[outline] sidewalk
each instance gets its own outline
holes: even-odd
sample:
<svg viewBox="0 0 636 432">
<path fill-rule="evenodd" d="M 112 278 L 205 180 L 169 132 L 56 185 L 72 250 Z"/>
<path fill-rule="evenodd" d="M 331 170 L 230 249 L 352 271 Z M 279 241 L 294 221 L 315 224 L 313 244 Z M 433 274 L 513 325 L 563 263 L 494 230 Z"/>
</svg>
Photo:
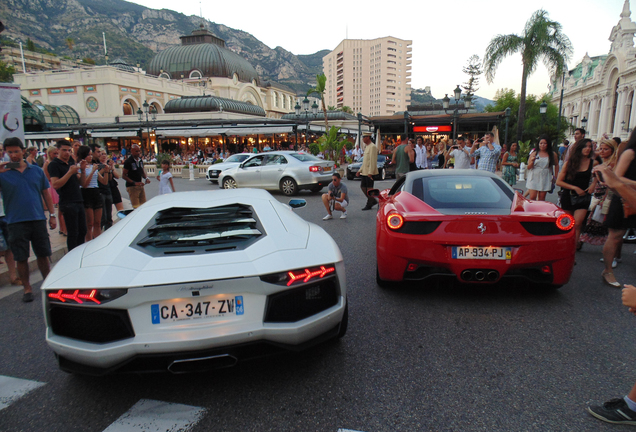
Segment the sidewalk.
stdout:
<svg viewBox="0 0 636 432">
<path fill-rule="evenodd" d="M 52 266 L 60 260 L 67 252 L 66 237 L 59 233 L 59 227 L 53 231 L 49 230 L 49 234 L 52 252 L 51 259 Z M 22 286 L 12 286 L 10 280 L 7 266 L 3 259 L 3 262 L 0 266 L 0 289 L 11 288 L 14 293 L 15 292 L 22 289 Z M 37 267 L 36 257 L 31 249 L 29 260 L 29 272 L 37 272 L 38 279 L 31 278 L 31 284 L 41 280 Z M 122 197 L 125 210 L 132 208 L 129 200 Z M 113 220 L 115 224 L 118 221 L 116 208 L 113 205 Z"/>
</svg>

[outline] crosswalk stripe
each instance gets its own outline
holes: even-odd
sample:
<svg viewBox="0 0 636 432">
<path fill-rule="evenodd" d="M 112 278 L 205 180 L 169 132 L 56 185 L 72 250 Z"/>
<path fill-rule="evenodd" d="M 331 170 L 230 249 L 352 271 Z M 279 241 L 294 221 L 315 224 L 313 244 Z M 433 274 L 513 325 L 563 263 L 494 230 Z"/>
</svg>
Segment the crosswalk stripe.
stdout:
<svg viewBox="0 0 636 432">
<path fill-rule="evenodd" d="M 0 410 L 3 410 L 22 397 L 31 391 L 45 384 L 40 382 L 16 378 L 4 376 L 0 376 Z"/>
<path fill-rule="evenodd" d="M 204 408 L 173 403 L 169 403 L 147 399 L 143 399 L 138 402 L 127 412 L 120 417 L 103 432 L 174 432 L 179 431 L 186 432 L 196 425 L 206 412 Z"/>
</svg>

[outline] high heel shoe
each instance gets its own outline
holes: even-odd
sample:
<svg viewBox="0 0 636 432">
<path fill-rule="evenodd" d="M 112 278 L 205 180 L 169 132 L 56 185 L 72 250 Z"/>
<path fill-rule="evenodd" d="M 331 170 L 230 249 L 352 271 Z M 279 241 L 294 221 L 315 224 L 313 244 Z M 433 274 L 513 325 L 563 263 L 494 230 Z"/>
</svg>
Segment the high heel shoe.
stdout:
<svg viewBox="0 0 636 432">
<path fill-rule="evenodd" d="M 602 274 L 602 278 L 605 283 L 613 287 L 615 287 L 620 288 L 621 284 L 617 282 L 613 273 L 614 272 L 607 271 L 603 271 Z"/>
</svg>

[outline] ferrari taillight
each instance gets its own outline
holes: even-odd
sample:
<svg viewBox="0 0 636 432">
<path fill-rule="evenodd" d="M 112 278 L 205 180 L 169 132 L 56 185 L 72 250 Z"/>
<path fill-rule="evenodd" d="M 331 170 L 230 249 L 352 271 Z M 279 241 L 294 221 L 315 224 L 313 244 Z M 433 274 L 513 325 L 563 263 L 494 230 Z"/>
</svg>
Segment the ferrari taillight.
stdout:
<svg viewBox="0 0 636 432">
<path fill-rule="evenodd" d="M 387 218 L 387 226 L 391 229 L 396 230 L 402 227 L 404 223 L 404 219 L 403 218 L 400 214 L 396 213 L 391 213 Z"/>
<path fill-rule="evenodd" d="M 52 291 L 47 294 L 49 301 L 53 302 L 75 304 L 94 304 L 99 305 L 116 299 L 126 294 L 128 290 L 122 289 L 61 289 L 56 291 Z"/>
<path fill-rule="evenodd" d="M 573 217 L 571 215 L 567 214 L 562 214 L 557 218 L 556 223 L 557 227 L 561 230 L 565 231 L 569 231 L 570 230 L 574 227 L 575 221 Z"/>
</svg>

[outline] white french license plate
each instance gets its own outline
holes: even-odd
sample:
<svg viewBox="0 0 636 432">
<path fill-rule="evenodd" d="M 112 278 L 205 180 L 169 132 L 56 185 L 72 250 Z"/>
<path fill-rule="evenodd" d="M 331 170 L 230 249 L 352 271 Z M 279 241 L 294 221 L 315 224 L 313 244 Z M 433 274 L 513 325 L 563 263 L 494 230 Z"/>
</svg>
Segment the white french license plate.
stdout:
<svg viewBox="0 0 636 432">
<path fill-rule="evenodd" d="M 454 246 L 452 249 L 452 259 L 479 259 L 502 260 L 510 260 L 512 256 L 512 248 L 508 247 L 498 247 L 492 246 L 488 247 L 460 246 Z"/>
<path fill-rule="evenodd" d="M 243 296 L 226 296 L 222 297 L 214 297 L 198 299 L 169 301 L 162 302 L 155 304 L 151 304 L 151 314 L 152 324 L 159 324 L 182 321 L 199 320 L 211 320 L 233 316 L 239 316 L 244 314 L 244 305 Z"/>
</svg>

